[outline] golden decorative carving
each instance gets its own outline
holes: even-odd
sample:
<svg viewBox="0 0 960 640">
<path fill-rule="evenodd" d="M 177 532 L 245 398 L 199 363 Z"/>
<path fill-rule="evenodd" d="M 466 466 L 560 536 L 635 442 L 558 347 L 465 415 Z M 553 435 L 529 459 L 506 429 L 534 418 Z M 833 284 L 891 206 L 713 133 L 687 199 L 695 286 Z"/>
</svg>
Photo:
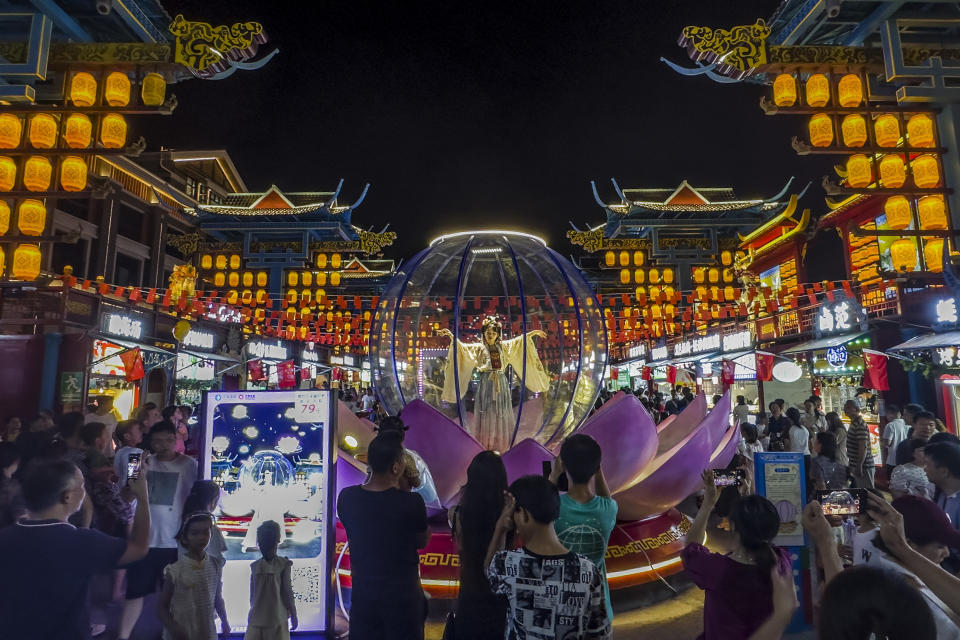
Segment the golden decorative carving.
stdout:
<svg viewBox="0 0 960 640">
<path fill-rule="evenodd" d="M 170 23 L 169 30 L 176 38 L 174 61 L 201 72 L 216 72 L 226 69 L 228 65 L 223 60 L 247 59 L 256 53 L 256 46 L 267 41 L 261 24 L 256 22 L 236 23 L 230 26 L 214 26 L 208 23 L 188 21 L 180 14 Z"/>
<path fill-rule="evenodd" d="M 196 268 L 192 265 L 175 265 L 169 280 L 169 286 L 172 303 L 178 302 L 182 297 L 186 297 L 188 301 L 194 297 L 197 278 L 197 273 Z"/>
<path fill-rule="evenodd" d="M 761 18 L 753 24 L 736 26 L 728 30 L 697 26 L 688 26 L 683 29 L 680 44 L 701 54 L 710 62 L 718 61 L 719 65 L 747 72 L 756 67 L 765 64 L 767 60 L 765 42 L 770 33 L 770 29 Z"/>
<path fill-rule="evenodd" d="M 396 238 L 396 232 L 389 232 L 377 233 L 360 229 L 356 229 L 360 239 L 360 246 L 362 251 L 368 254 L 377 254 L 381 252 L 384 247 L 392 245 Z"/>
<path fill-rule="evenodd" d="M 168 236 L 167 241 L 167 245 L 176 248 L 185 257 L 191 256 L 198 253 L 203 234 L 198 231 L 192 233 Z"/>
<path fill-rule="evenodd" d="M 575 245 L 582 246 L 587 252 L 595 252 L 601 250 L 604 244 L 603 227 L 587 231 L 577 231 L 575 230 L 567 231 L 566 235 L 570 242 Z"/>
</svg>

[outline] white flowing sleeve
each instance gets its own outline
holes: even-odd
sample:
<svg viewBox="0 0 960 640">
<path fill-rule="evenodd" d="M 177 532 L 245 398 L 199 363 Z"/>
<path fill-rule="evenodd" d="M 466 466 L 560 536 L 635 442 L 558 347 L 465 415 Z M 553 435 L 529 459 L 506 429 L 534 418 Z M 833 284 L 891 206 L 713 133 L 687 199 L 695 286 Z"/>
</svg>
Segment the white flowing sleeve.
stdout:
<svg viewBox="0 0 960 640">
<path fill-rule="evenodd" d="M 505 359 L 505 365 L 512 365 L 516 374 L 524 376 L 524 384 L 532 392 L 545 392 L 549 389 L 550 379 L 541 361 L 532 335 L 527 334 L 526 336 L 520 336 L 507 340 L 501 341 L 501 346 Z M 524 364 L 524 338 L 526 342 L 526 360 Z"/>
<path fill-rule="evenodd" d="M 454 343 L 457 350 L 456 357 L 457 373 L 460 383 L 460 399 L 465 395 L 473 371 L 478 365 L 479 348 L 483 345 L 468 344 L 458 340 L 451 341 L 444 370 L 444 379 L 441 399 L 448 403 L 454 403 L 458 401 L 454 370 Z"/>
</svg>

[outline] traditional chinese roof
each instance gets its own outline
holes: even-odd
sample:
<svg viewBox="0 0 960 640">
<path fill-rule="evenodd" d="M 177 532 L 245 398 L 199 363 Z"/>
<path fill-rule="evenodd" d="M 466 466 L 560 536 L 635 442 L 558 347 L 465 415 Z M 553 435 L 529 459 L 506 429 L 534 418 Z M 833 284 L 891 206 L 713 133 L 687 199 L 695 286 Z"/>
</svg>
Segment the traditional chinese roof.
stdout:
<svg viewBox="0 0 960 640">
<path fill-rule="evenodd" d="M 350 205 L 340 205 L 337 200 L 343 183 L 342 179 L 336 190 L 331 192 L 294 192 L 284 193 L 274 184 L 263 193 L 236 193 L 227 195 L 223 203 L 198 205 L 197 212 L 201 221 L 219 219 L 226 216 L 236 218 L 267 218 L 272 223 L 291 219 L 325 221 L 349 224 L 352 211 L 361 203 L 368 191 L 368 184 L 357 201 Z"/>
<path fill-rule="evenodd" d="M 740 233 L 740 248 L 748 253 L 745 267 L 757 259 L 770 254 L 795 239 L 800 238 L 809 225 L 810 219 L 810 209 L 804 209 L 798 217 L 796 213 L 799 196 L 795 194 L 791 196 L 786 207 L 781 212 L 771 217 L 765 222 L 745 235 Z"/>
</svg>

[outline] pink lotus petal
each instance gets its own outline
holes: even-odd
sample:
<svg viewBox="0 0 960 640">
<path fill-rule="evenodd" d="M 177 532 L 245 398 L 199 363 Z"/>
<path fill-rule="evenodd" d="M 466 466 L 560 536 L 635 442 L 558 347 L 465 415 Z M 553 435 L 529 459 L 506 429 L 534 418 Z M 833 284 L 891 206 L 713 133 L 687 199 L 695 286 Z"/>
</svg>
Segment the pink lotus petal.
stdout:
<svg viewBox="0 0 960 640">
<path fill-rule="evenodd" d="M 357 417 L 351 407 L 343 401 L 338 401 L 337 406 L 337 436 L 338 446 L 346 435 L 352 435 L 358 442 L 358 450 L 365 451 L 369 443 L 376 435 L 375 429 L 376 425 L 368 420 Z"/>
<path fill-rule="evenodd" d="M 689 435 L 695 428 L 699 426 L 706 416 L 706 397 L 701 393 L 696 395 L 694 399 L 680 414 L 676 416 L 668 427 L 659 432 L 659 443 L 657 456 L 672 449 Z"/>
<path fill-rule="evenodd" d="M 515 445 L 508 451 L 502 455 L 502 460 L 506 469 L 508 482 L 512 482 L 518 478 L 527 475 L 542 475 L 542 462 L 554 460 L 553 454 L 533 439 L 528 438 Z"/>
<path fill-rule="evenodd" d="M 723 438 L 730 423 L 730 415 L 731 411 L 730 394 L 729 389 L 711 411 L 709 415 L 717 414 L 717 420 L 711 420 L 709 423 L 711 429 L 710 436 L 712 446 L 716 447 Z M 726 420 L 719 419 L 721 415 L 726 417 Z"/>
<path fill-rule="evenodd" d="M 336 467 L 336 489 L 337 493 L 348 487 L 362 484 L 366 475 L 366 466 L 351 455 L 339 449 Z"/>
<path fill-rule="evenodd" d="M 600 446 L 603 454 L 602 463 L 605 479 L 613 494 L 632 486 L 636 478 L 654 457 L 657 450 L 657 431 L 653 420 L 641 402 L 631 393 L 619 399 L 608 401 L 603 408 L 588 419 L 576 432 L 592 436 Z"/>
<path fill-rule="evenodd" d="M 417 451 L 427 464 L 434 480 L 440 501 L 446 508 L 450 505 L 460 488 L 466 481 L 466 470 L 473 457 L 484 448 L 467 432 L 436 409 L 421 400 L 417 399 L 407 404 L 400 415 L 404 423 L 409 427 L 405 439 L 405 447 Z"/>
<path fill-rule="evenodd" d="M 672 414 L 668 416 L 657 425 L 657 431 L 658 435 L 676 419 L 676 415 Z"/>
<path fill-rule="evenodd" d="M 714 469 L 722 468 L 726 468 L 736 453 L 740 442 L 740 433 L 738 427 L 735 425 L 730 427 L 712 454 L 709 466 Z"/>
</svg>

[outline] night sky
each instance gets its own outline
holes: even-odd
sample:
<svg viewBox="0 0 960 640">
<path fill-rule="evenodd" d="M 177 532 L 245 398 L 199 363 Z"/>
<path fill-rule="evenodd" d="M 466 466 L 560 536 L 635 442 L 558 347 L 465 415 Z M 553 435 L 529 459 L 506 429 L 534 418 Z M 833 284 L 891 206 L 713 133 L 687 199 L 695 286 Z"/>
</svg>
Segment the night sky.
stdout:
<svg viewBox="0 0 960 640">
<path fill-rule="evenodd" d="M 818 213 L 824 209 L 819 181 L 830 165 L 813 157 L 798 157 L 790 147 L 790 137 L 805 134 L 803 118 L 764 116 L 757 104 L 765 89 L 751 84 L 719 85 L 704 77 L 682 78 L 659 61 L 661 55 L 688 66 L 692 64 L 676 42 L 683 25 L 694 24 L 724 28 L 770 17 L 779 0 L 700 0 L 577 2 L 392 2 L 381 0 L 298 2 L 162 0 L 169 14 L 219 23 L 259 20 L 280 52 L 265 68 L 217 81 L 194 80 L 172 87 L 181 104 L 171 117 L 143 119 L 138 124 L 152 151 L 162 146 L 180 149 L 227 148 L 251 190 L 263 190 L 272 183 L 287 191 L 332 190 L 341 176 L 346 179 L 340 202 L 351 202 L 369 181 L 372 190 L 353 218 L 354 225 L 379 231 L 387 223 L 400 237 L 386 255 L 406 259 L 441 232 L 478 228 L 512 228 L 539 233 L 563 254 L 575 251 L 564 236 L 571 220 L 581 227 L 603 221 L 603 211 L 594 203 L 588 181 L 596 179 L 607 202 L 616 199 L 608 178 L 615 177 L 623 188 L 674 187 L 685 177 L 695 186 L 732 186 L 742 198 L 773 196 L 791 175 L 816 182 L 803 203 Z"/>
</svg>

